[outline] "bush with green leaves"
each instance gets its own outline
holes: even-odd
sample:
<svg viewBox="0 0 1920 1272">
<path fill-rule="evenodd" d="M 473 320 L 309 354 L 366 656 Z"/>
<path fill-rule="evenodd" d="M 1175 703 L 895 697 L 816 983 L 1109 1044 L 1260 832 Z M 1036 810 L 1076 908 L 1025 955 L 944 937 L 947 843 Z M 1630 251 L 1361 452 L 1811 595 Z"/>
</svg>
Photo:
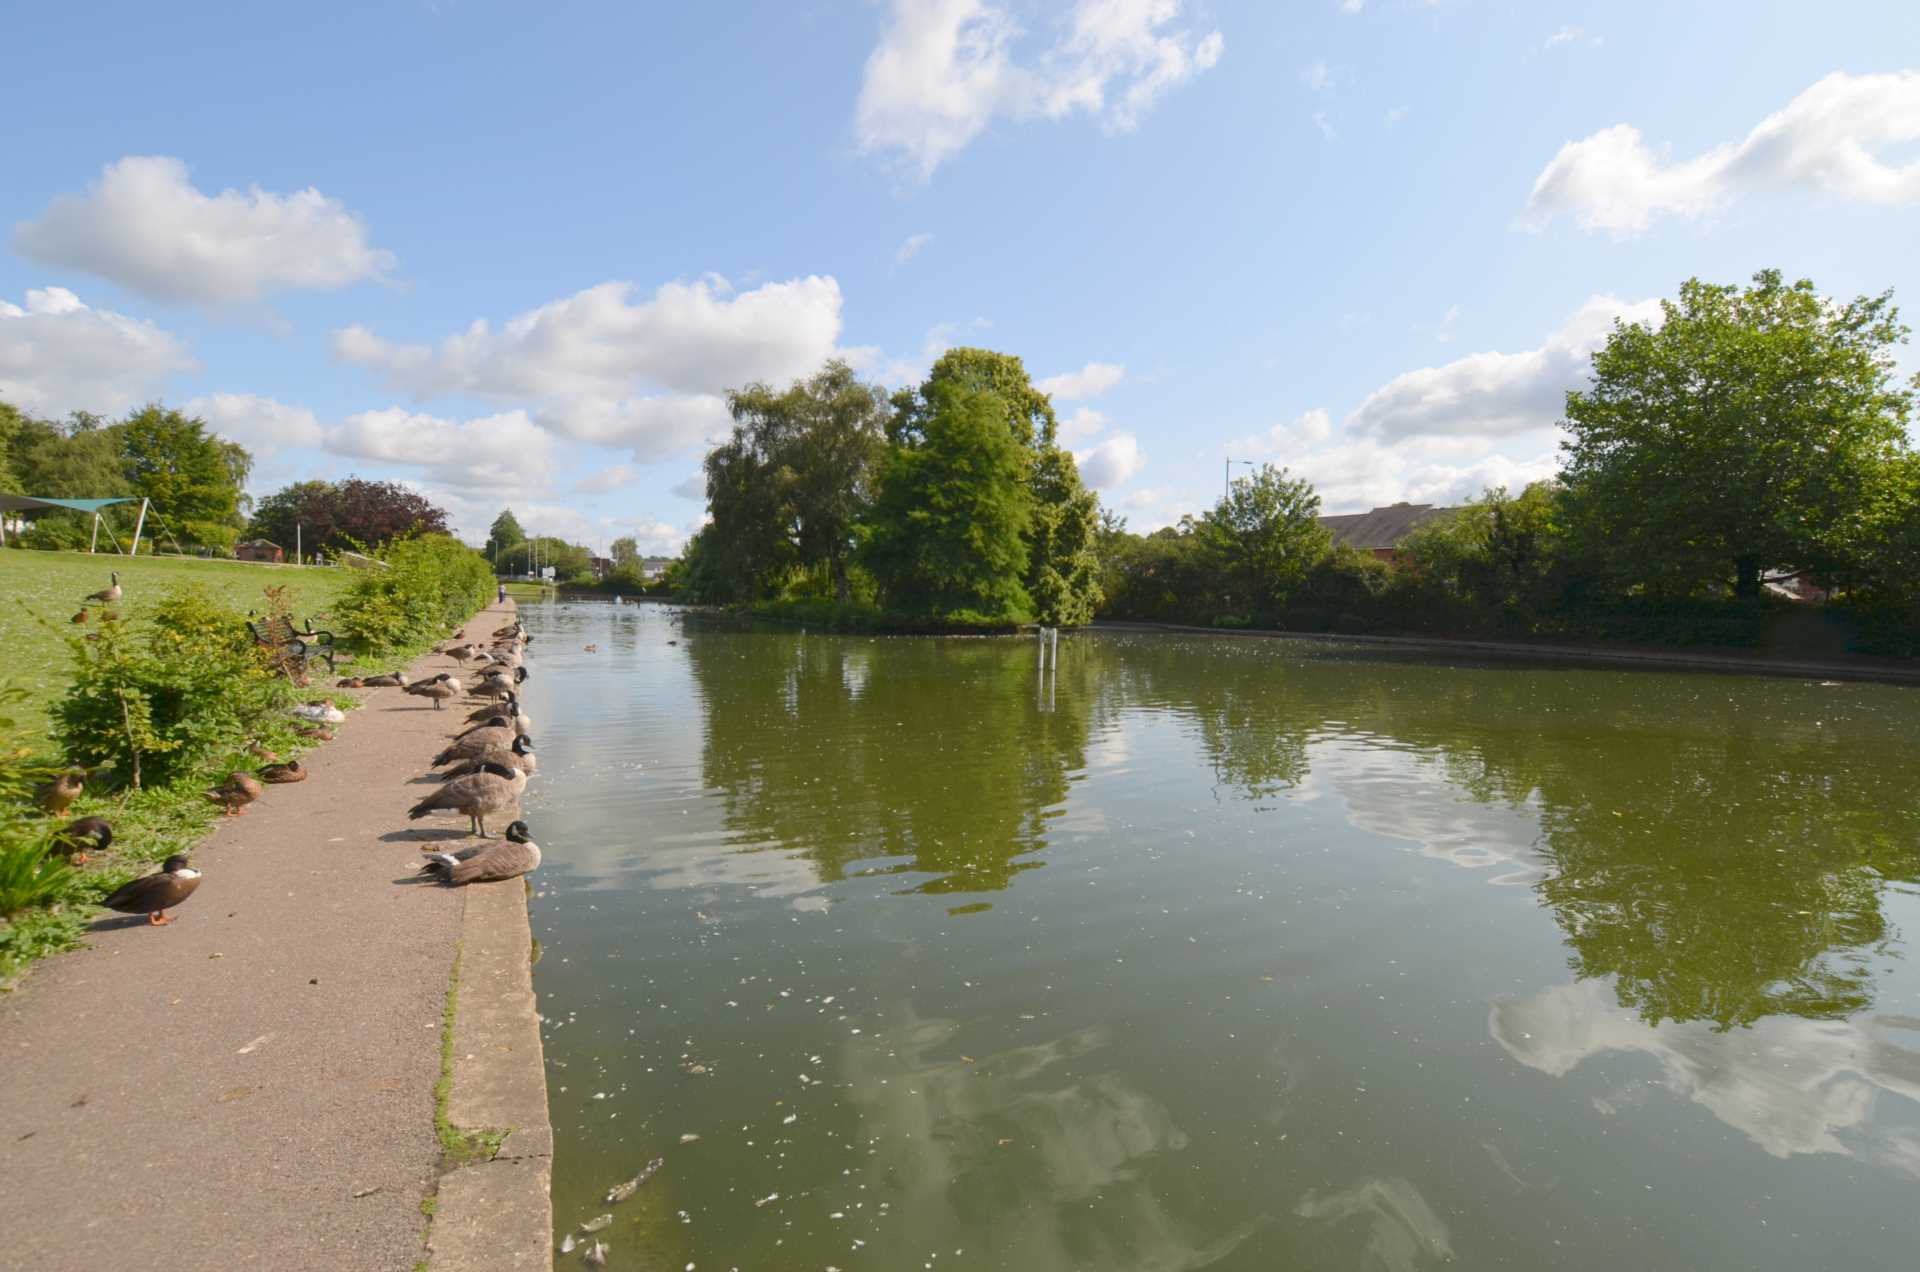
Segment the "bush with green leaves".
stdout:
<svg viewBox="0 0 1920 1272">
<path fill-rule="evenodd" d="M 429 535 L 395 541 L 375 556 L 386 567 L 368 566 L 331 609 L 333 631 L 369 653 L 383 653 L 431 641 L 462 622 L 491 599 L 495 582 L 492 568 L 482 555 L 447 535 Z"/>
<path fill-rule="evenodd" d="M 20 740 L 14 719 L 0 716 L 0 920 L 9 920 L 19 913 L 61 897 L 72 884 L 73 871 L 50 855 L 50 842 L 43 817 L 31 803 L 35 788 L 53 775 Z M 26 692 L 16 686 L 0 685 L 0 710 L 17 707 L 26 702 Z"/>
<path fill-rule="evenodd" d="M 291 704 L 294 687 L 247 631 L 245 616 L 218 603 L 202 586 L 189 583 L 172 589 L 155 608 L 150 627 L 138 632 L 116 617 L 102 617 L 88 632 L 68 638 L 74 661 L 73 683 L 53 711 L 58 736 L 72 762 L 109 770 L 131 785 L 167 784 L 256 735 L 265 719 Z"/>
</svg>

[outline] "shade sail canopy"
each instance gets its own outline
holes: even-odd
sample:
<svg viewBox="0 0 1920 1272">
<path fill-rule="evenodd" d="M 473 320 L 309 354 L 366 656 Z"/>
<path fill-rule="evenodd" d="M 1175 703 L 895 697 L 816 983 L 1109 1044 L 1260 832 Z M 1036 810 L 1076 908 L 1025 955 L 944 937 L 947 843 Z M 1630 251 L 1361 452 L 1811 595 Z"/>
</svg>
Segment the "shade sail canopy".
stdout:
<svg viewBox="0 0 1920 1272">
<path fill-rule="evenodd" d="M 0 510 L 5 512 L 56 509 L 66 509 L 92 513 L 110 505 L 131 502 L 140 502 L 139 497 L 122 497 L 99 499 L 79 499 L 43 498 L 20 495 L 0 494 Z"/>
</svg>

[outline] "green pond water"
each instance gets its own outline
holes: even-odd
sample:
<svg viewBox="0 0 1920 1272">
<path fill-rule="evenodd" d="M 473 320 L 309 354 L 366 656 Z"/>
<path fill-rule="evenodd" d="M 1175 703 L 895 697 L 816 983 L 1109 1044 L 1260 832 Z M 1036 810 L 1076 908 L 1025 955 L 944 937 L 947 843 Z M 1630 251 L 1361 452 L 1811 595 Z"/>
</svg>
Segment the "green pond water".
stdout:
<svg viewBox="0 0 1920 1272">
<path fill-rule="evenodd" d="M 880 639 L 727 629 L 667 607 L 554 602 L 522 611 L 534 635 L 527 698 L 542 761 L 527 812 L 546 854 L 532 901 L 553 1120 L 556 1240 L 603 1213 L 611 1269 L 1700 1269 L 1912 1268 L 1920 1263 L 1920 982 L 1907 941 L 1920 922 L 1920 693 L 1869 685 L 1386 658 L 1288 641 L 1092 632 L 1062 642 L 1052 680 L 1041 681 L 1031 639 Z M 629 1201 L 602 1198 L 657 1156 L 664 1163 Z"/>
</svg>

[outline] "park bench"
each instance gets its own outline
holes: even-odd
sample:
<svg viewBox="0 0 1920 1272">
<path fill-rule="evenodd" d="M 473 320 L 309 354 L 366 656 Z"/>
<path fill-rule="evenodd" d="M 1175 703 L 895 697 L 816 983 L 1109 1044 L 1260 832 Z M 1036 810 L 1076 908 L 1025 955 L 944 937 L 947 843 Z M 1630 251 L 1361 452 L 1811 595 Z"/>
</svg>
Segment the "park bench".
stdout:
<svg viewBox="0 0 1920 1272">
<path fill-rule="evenodd" d="M 313 630 L 309 619 L 306 631 L 298 631 L 285 615 L 270 618 L 249 620 L 248 626 L 256 642 L 270 651 L 277 662 L 303 668 L 312 658 L 323 658 L 330 671 L 335 669 L 334 637 L 330 632 Z"/>
</svg>

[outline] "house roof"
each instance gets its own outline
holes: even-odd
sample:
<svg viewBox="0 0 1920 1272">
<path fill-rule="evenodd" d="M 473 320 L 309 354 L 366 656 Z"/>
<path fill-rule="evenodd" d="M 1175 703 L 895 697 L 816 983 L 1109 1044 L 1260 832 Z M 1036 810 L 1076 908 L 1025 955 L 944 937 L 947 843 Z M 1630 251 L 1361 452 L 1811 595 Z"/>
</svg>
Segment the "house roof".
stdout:
<svg viewBox="0 0 1920 1272">
<path fill-rule="evenodd" d="M 1426 521 L 1457 511 L 1457 508 L 1401 502 L 1360 513 L 1331 515 L 1318 518 L 1319 522 L 1331 531 L 1336 542 L 1365 551 L 1395 548 L 1415 528 Z"/>
</svg>

